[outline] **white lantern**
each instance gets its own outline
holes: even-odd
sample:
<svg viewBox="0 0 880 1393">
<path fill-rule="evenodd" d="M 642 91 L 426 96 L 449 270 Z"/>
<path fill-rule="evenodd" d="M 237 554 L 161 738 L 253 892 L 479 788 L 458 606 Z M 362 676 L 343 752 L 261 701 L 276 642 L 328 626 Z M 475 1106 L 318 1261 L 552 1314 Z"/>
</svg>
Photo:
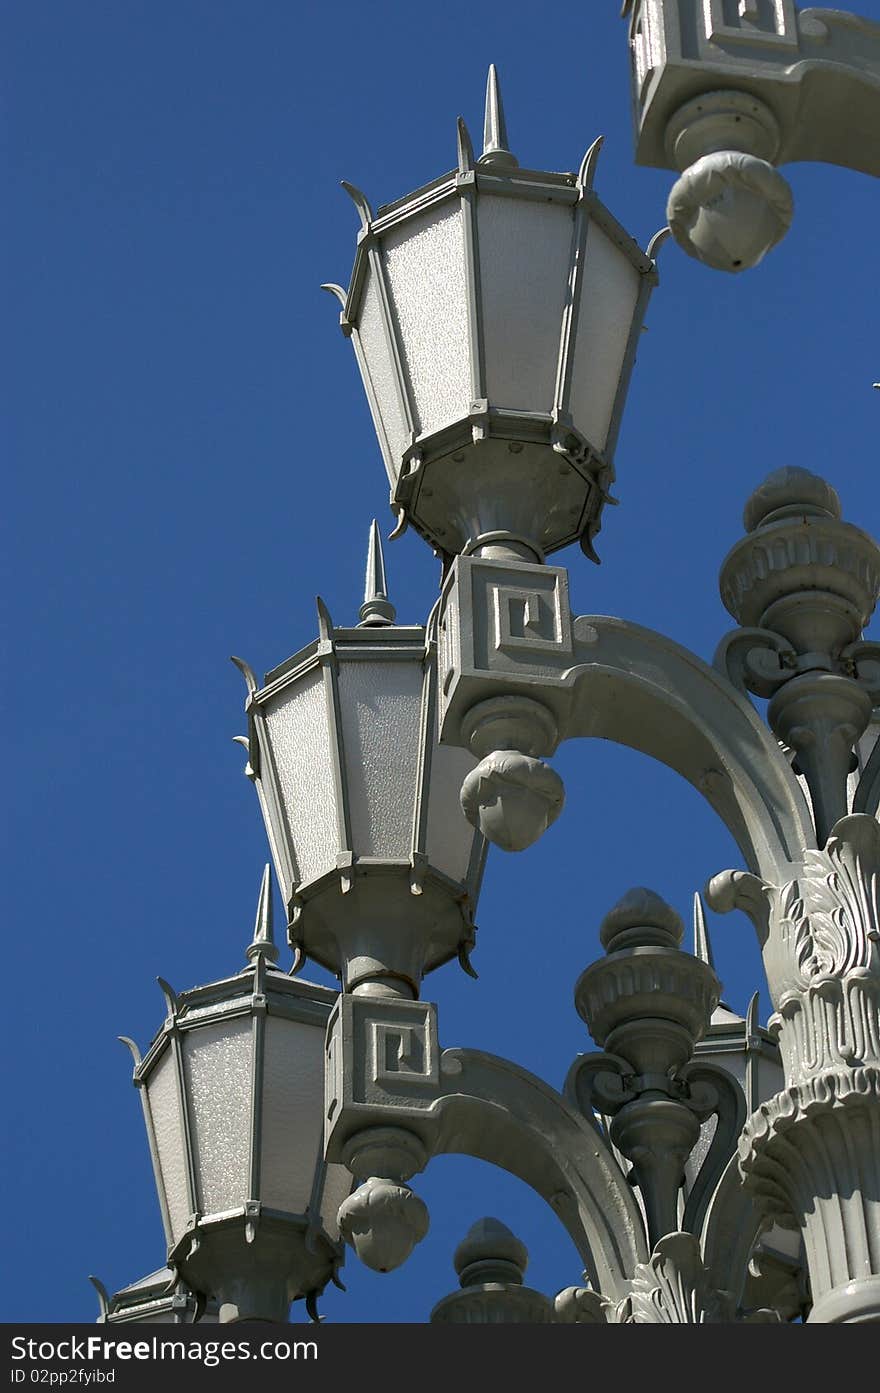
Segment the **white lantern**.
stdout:
<svg viewBox="0 0 880 1393">
<path fill-rule="evenodd" d="M 374 523 L 369 564 L 381 580 L 368 588 L 360 627 L 335 629 L 324 604 L 319 601 L 319 639 L 268 673 L 261 689 L 247 666 L 238 660 L 249 686 L 249 772 L 255 780 L 277 872 L 289 913 L 291 945 L 340 975 L 347 991 L 366 979 L 397 983 L 404 994 L 417 996 L 424 973 L 457 956 L 466 967 L 475 932 L 473 919 L 485 855 L 485 841 L 464 818 L 459 801 L 461 782 L 477 761 L 468 751 L 438 744 L 436 645 L 432 628 L 390 624 L 393 612 L 384 595 L 384 571 Z"/>
<path fill-rule="evenodd" d="M 502 534 L 524 540 L 535 554 L 550 552 L 580 538 L 588 556 L 613 476 L 613 455 L 643 317 L 657 274 L 651 250 L 643 252 L 593 193 L 591 185 L 600 142 L 587 154 L 578 175 L 521 169 L 509 151 L 493 68 L 487 97 L 486 150 L 476 162 L 466 130 L 460 121 L 458 169 L 373 214 L 365 197 L 347 184 L 363 220 L 349 291 L 330 285 L 343 303 L 342 328 L 351 335 L 391 486 L 392 506 L 439 550 L 450 555 Z"/>
<path fill-rule="evenodd" d="M 221 1321 L 254 1317 L 286 1320 L 290 1301 L 304 1296 L 312 1300 L 334 1274 L 342 1255 L 335 1213 L 352 1186 L 345 1167 L 325 1164 L 323 1157 L 324 1035 L 336 992 L 292 978 L 273 966 L 277 951 L 270 938 L 268 866 L 262 888 L 257 933 L 248 953 L 253 965 L 236 976 L 177 995 L 161 980 L 168 1007 L 166 1022 L 142 1060 L 129 1040 L 135 1059 L 134 1080 L 141 1092 L 170 1262 L 193 1290 L 217 1300 Z"/>
</svg>

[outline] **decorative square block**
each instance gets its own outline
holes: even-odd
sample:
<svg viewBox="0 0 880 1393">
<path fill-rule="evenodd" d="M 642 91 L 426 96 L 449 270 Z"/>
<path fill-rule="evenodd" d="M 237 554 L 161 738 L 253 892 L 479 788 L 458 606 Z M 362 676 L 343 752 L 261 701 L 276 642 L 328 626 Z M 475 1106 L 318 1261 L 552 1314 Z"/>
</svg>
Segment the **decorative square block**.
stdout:
<svg viewBox="0 0 880 1393">
<path fill-rule="evenodd" d="M 574 660 L 567 572 L 562 568 L 460 556 L 454 562 L 444 588 L 438 634 L 441 735 L 456 744 L 455 723 L 475 702 L 506 694 L 529 694 L 553 707 L 555 691 L 561 703 L 567 699 L 562 679 Z"/>
<path fill-rule="evenodd" d="M 339 999 L 328 1024 L 325 1073 L 326 1141 L 333 1141 L 333 1154 L 336 1158 L 346 1138 L 355 1132 L 372 1127 L 401 1125 L 420 1132 L 418 1124 L 440 1091 L 440 1077 L 436 1007 L 431 1003 L 375 999 L 344 994 Z"/>
<path fill-rule="evenodd" d="M 709 42 L 735 42 L 757 46 L 783 47 L 797 49 L 799 43 L 795 9 L 792 0 L 703 0 L 706 34 Z"/>
</svg>

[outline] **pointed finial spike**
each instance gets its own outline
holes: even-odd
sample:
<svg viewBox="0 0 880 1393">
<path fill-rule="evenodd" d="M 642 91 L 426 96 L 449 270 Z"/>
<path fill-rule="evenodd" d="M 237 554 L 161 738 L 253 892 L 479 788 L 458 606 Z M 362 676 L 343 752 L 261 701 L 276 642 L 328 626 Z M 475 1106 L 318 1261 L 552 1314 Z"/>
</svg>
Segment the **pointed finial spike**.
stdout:
<svg viewBox="0 0 880 1393">
<path fill-rule="evenodd" d="M 373 219 L 373 214 L 369 203 L 362 191 L 347 181 L 342 180 L 341 185 L 354 203 L 360 217 L 363 230 L 368 229 Z"/>
<path fill-rule="evenodd" d="M 482 165 L 489 165 L 514 168 L 518 166 L 518 161 L 509 150 L 505 118 L 496 66 L 492 63 L 489 68 L 487 83 L 484 124 L 484 149 L 478 163 Z"/>
<path fill-rule="evenodd" d="M 137 1045 L 130 1037 L 122 1036 L 116 1038 L 129 1049 L 133 1059 L 135 1069 L 137 1069 L 142 1061 L 142 1057 L 139 1049 Z"/>
<path fill-rule="evenodd" d="M 473 146 L 467 126 L 462 117 L 457 118 L 457 157 L 459 172 L 466 173 L 474 168 L 474 157 Z"/>
<path fill-rule="evenodd" d="M 760 993 L 756 990 L 750 1000 L 747 1010 L 745 1024 L 745 1053 L 746 1065 L 745 1092 L 748 1110 L 751 1115 L 757 1110 L 761 1101 L 759 1089 L 759 1066 L 760 1046 L 758 1010 Z"/>
<path fill-rule="evenodd" d="M 176 1015 L 178 1008 L 178 1000 L 177 995 L 174 990 L 163 977 L 157 977 L 156 980 L 164 996 L 169 1017 L 170 1018 Z"/>
<path fill-rule="evenodd" d="M 714 963 L 710 939 L 706 922 L 704 908 L 701 896 L 698 892 L 694 894 L 693 911 L 694 939 L 694 955 L 714 970 Z"/>
<path fill-rule="evenodd" d="M 245 680 L 247 688 L 248 696 L 252 695 L 258 688 L 256 677 L 251 667 L 245 660 L 233 655 L 230 659 L 242 674 Z"/>
<path fill-rule="evenodd" d="M 360 626 L 382 626 L 394 624 L 397 611 L 388 599 L 383 552 L 378 525 L 374 518 L 370 528 L 365 582 L 364 601 L 359 610 Z"/>
<path fill-rule="evenodd" d="M 672 236 L 672 232 L 670 226 L 664 226 L 651 239 L 646 250 L 646 255 L 650 261 L 656 261 L 659 251 Z"/>
<path fill-rule="evenodd" d="M 578 184 L 582 190 L 592 190 L 598 159 L 604 143 L 605 137 L 600 135 L 593 143 L 584 156 L 580 168 L 577 179 Z"/>
<path fill-rule="evenodd" d="M 98 1323 L 105 1323 L 109 1308 L 109 1296 L 106 1288 L 104 1284 L 97 1276 L 89 1274 L 88 1279 L 97 1293 L 99 1304 L 99 1313 Z"/>
<path fill-rule="evenodd" d="M 344 310 L 347 300 L 347 292 L 343 287 L 336 283 L 322 283 L 319 288 L 334 295 Z"/>
<path fill-rule="evenodd" d="M 273 909 L 270 865 L 266 863 L 261 882 L 255 921 L 253 940 L 246 950 L 246 956 L 251 963 L 261 956 L 272 964 L 276 964 L 278 959 L 278 949 L 274 941 L 273 922 Z"/>
<path fill-rule="evenodd" d="M 321 640 L 327 641 L 332 640 L 333 634 L 333 624 L 331 615 L 324 601 L 320 596 L 316 596 L 316 605 L 318 618 L 319 636 Z"/>
</svg>

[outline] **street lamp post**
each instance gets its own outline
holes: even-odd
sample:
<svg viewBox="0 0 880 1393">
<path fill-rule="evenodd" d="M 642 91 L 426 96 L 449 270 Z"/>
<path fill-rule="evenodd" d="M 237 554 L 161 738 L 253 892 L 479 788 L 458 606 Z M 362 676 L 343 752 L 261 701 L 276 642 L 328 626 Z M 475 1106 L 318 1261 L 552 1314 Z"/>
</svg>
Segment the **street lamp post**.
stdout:
<svg viewBox="0 0 880 1393">
<path fill-rule="evenodd" d="M 362 221 L 350 287 L 332 286 L 362 374 L 399 522 L 425 537 L 444 563 L 440 597 L 425 626 L 398 626 L 374 523 L 359 624 L 340 629 L 319 600 L 319 638 L 258 681 L 245 661 L 247 774 L 256 787 L 286 912 L 293 976 L 278 971 L 266 871 L 246 970 L 178 997 L 166 986 L 167 1020 L 143 1060 L 132 1046 L 159 1189 L 176 1310 L 231 1319 L 285 1320 L 290 1299 L 314 1299 L 339 1266 L 343 1242 L 378 1273 L 401 1266 L 428 1229 L 428 1209 L 409 1183 L 438 1155 L 460 1151 L 506 1168 L 546 1199 L 581 1254 L 588 1283 L 550 1298 L 523 1285 L 528 1253 L 513 1233 L 491 1218 L 476 1224 L 455 1253 L 461 1288 L 434 1306 L 432 1323 L 673 1323 L 880 1320 L 880 752 L 871 732 L 880 686 L 880 649 L 861 638 L 880 591 L 880 547 L 843 518 L 835 490 L 803 468 L 775 472 L 745 504 L 745 535 L 722 564 L 722 597 L 736 624 L 709 665 L 667 638 L 622 620 L 571 613 L 567 572 L 544 558 L 578 539 L 590 558 L 613 477 L 614 447 L 661 238 L 642 252 L 593 193 L 598 142 L 575 175 L 521 169 L 510 150 L 495 69 L 490 70 L 482 155 L 459 122 L 456 169 L 377 213 L 349 186 Z M 661 760 L 693 784 L 732 833 L 745 867 L 713 876 L 706 893 L 713 910 L 745 909 L 758 930 L 774 1011 L 767 1030 L 722 1004 L 701 898 L 695 899 L 693 951 L 685 950 L 679 913 L 646 888 L 629 891 L 600 925 L 604 955 L 581 974 L 574 1001 L 600 1051 L 577 1057 L 562 1091 L 485 1051 L 441 1047 L 437 1005 L 421 998 L 425 975 L 452 959 L 468 971 L 486 846 L 523 851 L 562 813 L 563 781 L 547 762 L 565 738 L 612 739 Z M 875 97 L 868 23 L 799 17 L 788 3 L 698 8 L 740 87 L 674 50 L 678 5 L 640 0 L 630 6 L 641 159 L 737 171 L 732 201 L 697 203 L 687 236 L 704 260 L 753 262 L 778 236 L 784 200 L 771 159 L 808 157 L 788 131 L 789 101 L 818 102 L 834 79 L 818 59 L 813 82 L 779 67 L 799 44 L 869 43 L 855 86 L 867 111 Z M 102 1301 L 105 1320 L 154 1319 L 166 1291 L 156 1276 L 139 1306 L 136 1286 Z M 769 123 L 752 73 L 760 51 L 786 98 Z M 308 957 L 338 974 L 339 994 L 298 981 Z M 865 167 L 842 137 L 819 156 Z M 750 697 L 770 698 L 766 723 Z"/>
</svg>

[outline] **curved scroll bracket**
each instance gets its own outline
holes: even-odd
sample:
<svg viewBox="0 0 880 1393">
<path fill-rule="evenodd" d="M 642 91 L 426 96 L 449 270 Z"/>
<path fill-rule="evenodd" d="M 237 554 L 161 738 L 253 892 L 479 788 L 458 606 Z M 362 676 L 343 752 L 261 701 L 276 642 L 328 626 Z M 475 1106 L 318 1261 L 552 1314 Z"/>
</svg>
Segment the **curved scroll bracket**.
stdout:
<svg viewBox="0 0 880 1393">
<path fill-rule="evenodd" d="M 738 1138 L 746 1121 L 746 1101 L 743 1091 L 733 1076 L 719 1066 L 697 1060 L 681 1069 L 679 1076 L 686 1084 L 694 1105 L 705 1099 L 705 1117 L 717 1116 L 716 1128 L 707 1152 L 693 1184 L 685 1206 L 682 1228 L 699 1236 L 714 1193 L 736 1149 Z"/>
<path fill-rule="evenodd" d="M 792 676 L 796 661 L 796 653 L 783 637 L 769 630 L 754 628 L 738 628 L 725 636 L 718 645 L 712 665 L 729 680 L 745 696 L 750 691 L 760 697 L 769 698 Z"/>
<path fill-rule="evenodd" d="M 604 1053 L 590 1053 L 578 1057 L 571 1066 L 564 1087 L 564 1095 L 577 1109 L 581 1115 L 605 1137 L 605 1131 L 596 1116 L 608 1117 L 620 1109 L 625 1103 L 634 1099 L 637 1095 L 629 1086 L 633 1073 L 632 1066 L 620 1056 Z"/>
</svg>

